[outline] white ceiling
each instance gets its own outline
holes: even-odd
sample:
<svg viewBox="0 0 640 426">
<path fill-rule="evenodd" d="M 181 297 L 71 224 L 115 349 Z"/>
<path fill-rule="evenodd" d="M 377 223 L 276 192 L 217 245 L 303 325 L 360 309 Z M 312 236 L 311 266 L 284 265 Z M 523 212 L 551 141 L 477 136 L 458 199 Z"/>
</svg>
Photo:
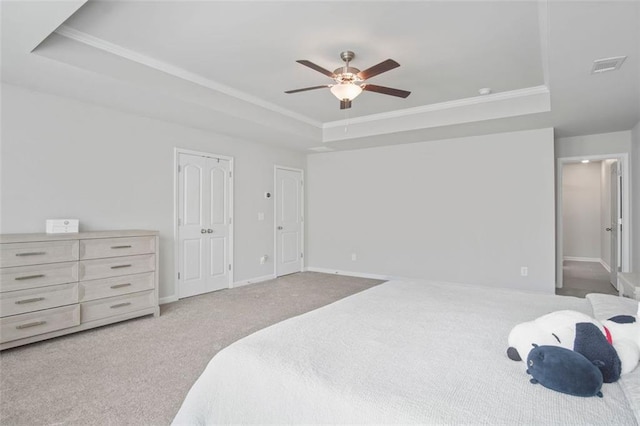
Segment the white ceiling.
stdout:
<svg viewBox="0 0 640 426">
<path fill-rule="evenodd" d="M 2 2 L 2 81 L 244 138 L 301 149 L 317 146 L 346 149 L 527 128 L 554 126 L 559 137 L 630 129 L 640 118 L 640 3 L 636 1 L 551 1 L 410 1 L 331 1 L 319 2 L 297 1 L 158 1 L 92 1 Z M 362 70 L 391 57 L 402 66 L 373 78 L 369 82 L 412 91 L 407 100 L 366 91 L 354 100 L 352 109 L 339 111 L 338 100 L 326 89 L 285 95 L 284 90 L 330 83 L 329 78 L 295 62 L 304 58 L 332 71 L 342 64 L 338 54 L 345 49 L 357 53 L 352 65 Z M 629 56 L 620 71 L 591 76 L 592 60 L 619 55 Z M 494 94 L 480 98 L 478 88 L 490 87 Z M 48 35 L 36 50 L 30 50 Z"/>
<path fill-rule="evenodd" d="M 286 95 L 285 90 L 331 83 L 328 77 L 296 63 L 296 59 L 308 59 L 332 71 L 342 65 L 339 52 L 352 49 L 357 55 L 352 64 L 362 70 L 389 58 L 399 61 L 401 67 L 374 78 L 370 82 L 413 91 L 407 100 L 365 92 L 349 112 L 352 117 L 476 96 L 480 87 L 490 87 L 499 92 L 543 84 L 536 3 L 526 2 L 477 3 L 460 4 L 441 2 L 399 4 L 391 2 L 337 4 L 333 2 L 242 2 L 194 2 L 187 6 L 178 2 L 88 3 L 64 24 L 69 27 L 183 69 L 322 122 L 343 119 L 345 111 L 339 110 L 339 101 L 327 90 Z"/>
</svg>

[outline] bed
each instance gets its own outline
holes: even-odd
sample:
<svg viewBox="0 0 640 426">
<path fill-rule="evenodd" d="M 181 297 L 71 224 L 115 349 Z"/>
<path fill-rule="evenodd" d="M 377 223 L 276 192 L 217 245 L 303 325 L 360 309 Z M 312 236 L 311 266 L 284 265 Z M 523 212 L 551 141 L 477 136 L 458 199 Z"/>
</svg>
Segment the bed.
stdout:
<svg viewBox="0 0 640 426">
<path fill-rule="evenodd" d="M 173 423 L 177 425 L 197 424 L 300 423 L 416 423 L 443 424 L 638 424 L 638 407 L 640 403 L 640 368 L 624 376 L 618 382 L 602 386 L 603 398 L 584 398 L 566 395 L 530 383 L 524 363 L 510 360 L 506 355 L 508 333 L 514 325 L 560 309 L 577 310 L 601 319 L 617 314 L 636 314 L 638 302 L 613 296 L 591 295 L 584 299 L 465 285 L 420 281 L 390 281 L 316 310 L 266 328 L 234 343 L 217 354 L 190 390 Z"/>
</svg>

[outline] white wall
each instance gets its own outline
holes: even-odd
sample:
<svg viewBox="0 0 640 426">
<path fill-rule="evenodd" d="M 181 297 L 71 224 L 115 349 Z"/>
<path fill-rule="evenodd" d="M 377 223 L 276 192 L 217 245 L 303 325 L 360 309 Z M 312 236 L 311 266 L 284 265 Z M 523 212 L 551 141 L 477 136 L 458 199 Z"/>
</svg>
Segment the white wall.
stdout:
<svg viewBox="0 0 640 426">
<path fill-rule="evenodd" d="M 632 148 L 631 169 L 632 177 L 631 181 L 632 201 L 632 224 L 631 228 L 632 236 L 632 271 L 640 274 L 640 122 L 632 129 Z"/>
<path fill-rule="evenodd" d="M 631 131 L 621 131 L 609 133 L 562 138 L 558 138 L 555 142 L 555 150 L 556 158 L 565 157 L 569 157 L 626 153 L 631 151 Z"/>
<path fill-rule="evenodd" d="M 259 258 L 266 253 L 273 260 L 273 199 L 266 200 L 262 193 L 273 190 L 274 164 L 303 168 L 306 162 L 303 154 L 248 142 L 152 119 L 2 84 L 1 207 L 1 233 L 44 232 L 45 219 L 67 217 L 80 219 L 81 230 L 126 229 L 156 229 L 160 231 L 161 253 L 160 298 L 170 298 L 174 294 L 173 211 L 174 147 L 214 153 L 235 157 L 235 282 L 273 274 L 273 263 L 260 265 Z M 257 212 L 265 212 L 265 221 L 257 221 Z"/>
<path fill-rule="evenodd" d="M 536 130 L 313 155 L 307 159 L 308 211 L 308 266 L 315 269 L 367 273 L 389 276 L 412 277 L 532 290 L 554 293 L 555 250 L 554 245 L 554 157 L 552 129 Z M 528 277 L 520 276 L 522 266 L 528 266 Z M 356 253 L 357 261 L 352 261 L 352 253 Z"/>
<path fill-rule="evenodd" d="M 566 164 L 563 169 L 563 254 L 564 258 L 574 258 L 591 259 L 598 262 L 601 258 L 601 235 L 600 231 L 601 225 L 601 162 L 592 162 L 587 164 L 580 163 Z"/>
</svg>

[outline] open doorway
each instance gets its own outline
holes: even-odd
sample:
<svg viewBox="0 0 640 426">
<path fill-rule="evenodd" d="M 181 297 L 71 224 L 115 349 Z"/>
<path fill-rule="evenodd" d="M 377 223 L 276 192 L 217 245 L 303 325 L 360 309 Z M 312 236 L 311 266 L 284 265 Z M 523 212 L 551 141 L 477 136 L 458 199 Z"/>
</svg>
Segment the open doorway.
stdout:
<svg viewBox="0 0 640 426">
<path fill-rule="evenodd" d="M 617 285 L 617 272 L 626 270 L 629 266 L 628 229 L 624 224 L 628 217 L 628 196 L 625 183 L 628 175 L 625 173 L 626 155 L 578 157 L 558 159 L 557 242 L 557 294 L 583 297 L 589 293 L 618 294 Z"/>
</svg>

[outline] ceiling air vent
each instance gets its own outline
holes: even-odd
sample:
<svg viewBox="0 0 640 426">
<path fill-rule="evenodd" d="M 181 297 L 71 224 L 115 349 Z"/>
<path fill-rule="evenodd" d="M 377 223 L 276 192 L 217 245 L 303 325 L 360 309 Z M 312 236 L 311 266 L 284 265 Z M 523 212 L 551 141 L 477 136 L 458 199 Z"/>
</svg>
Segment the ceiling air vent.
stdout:
<svg viewBox="0 0 640 426">
<path fill-rule="evenodd" d="M 625 60 L 627 56 L 620 56 L 618 57 L 607 58 L 596 60 L 594 61 L 592 70 L 591 71 L 592 74 L 600 73 L 610 71 L 614 71 L 619 69 Z"/>
</svg>

